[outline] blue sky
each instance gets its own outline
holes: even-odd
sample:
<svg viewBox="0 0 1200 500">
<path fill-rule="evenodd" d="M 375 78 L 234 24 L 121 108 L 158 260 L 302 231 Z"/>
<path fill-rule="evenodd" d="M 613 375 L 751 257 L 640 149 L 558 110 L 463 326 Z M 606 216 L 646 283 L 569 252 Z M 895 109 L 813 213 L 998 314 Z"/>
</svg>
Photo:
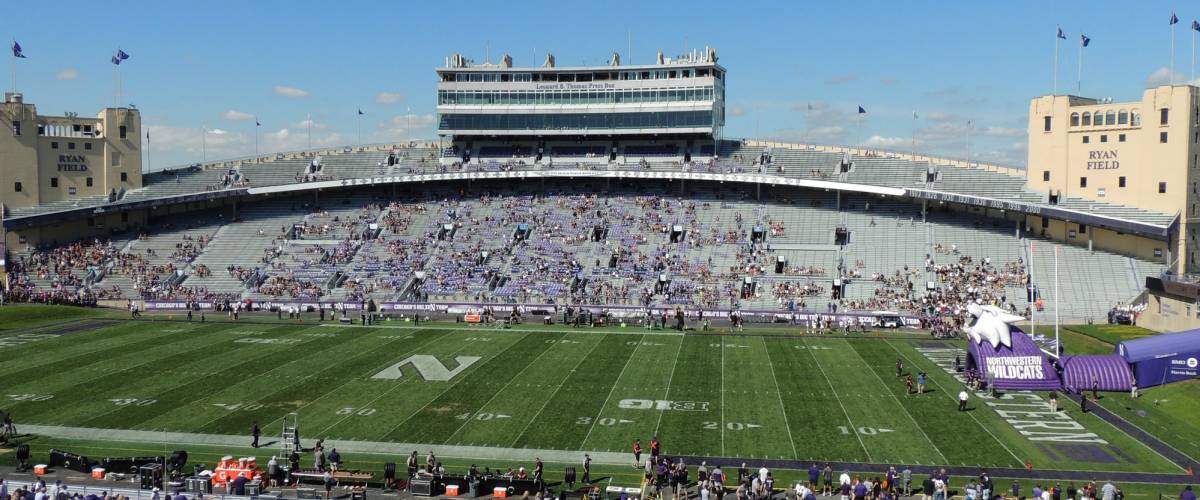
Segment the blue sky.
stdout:
<svg viewBox="0 0 1200 500">
<path fill-rule="evenodd" d="M 729 71 L 727 136 L 772 138 L 910 149 L 915 109 L 917 150 L 959 157 L 966 155 L 967 120 L 973 122 L 972 157 L 981 160 L 1024 165 L 1026 116 L 1030 97 L 1051 92 L 1055 26 L 1067 32 L 1060 56 L 1059 91 L 1074 93 L 1079 32 L 1093 39 L 1084 56 L 1082 95 L 1136 100 L 1147 85 L 1166 81 L 1170 54 L 1169 13 L 1177 8 L 1176 71 L 1181 82 L 1190 76 L 1191 20 L 1200 16 L 1200 4 L 1152 1 L 877 2 L 420 2 L 125 2 L 103 9 L 94 2 L 9 2 L 2 34 L 21 43 L 28 58 L 17 62 L 17 88 L 46 115 L 73 111 L 88 117 L 115 100 L 116 79 L 109 58 L 118 46 L 132 56 L 121 67 L 123 104 L 136 103 L 151 131 L 153 169 L 201 160 L 203 127 L 208 127 L 208 159 L 246 155 L 254 153 L 254 114 L 260 119 L 260 151 L 293 150 L 308 145 L 306 117 L 311 116 L 313 145 L 340 145 L 358 142 L 357 108 L 362 108 L 361 135 L 364 143 L 433 137 L 435 69 L 454 51 L 478 61 L 510 52 L 519 66 L 541 61 L 547 49 L 554 52 L 560 65 L 601 64 L 612 51 L 627 52 L 627 33 L 632 33 L 632 62 L 649 62 L 660 47 L 669 56 L 711 44 Z M 860 104 L 869 111 L 861 125 L 854 112 Z"/>
</svg>

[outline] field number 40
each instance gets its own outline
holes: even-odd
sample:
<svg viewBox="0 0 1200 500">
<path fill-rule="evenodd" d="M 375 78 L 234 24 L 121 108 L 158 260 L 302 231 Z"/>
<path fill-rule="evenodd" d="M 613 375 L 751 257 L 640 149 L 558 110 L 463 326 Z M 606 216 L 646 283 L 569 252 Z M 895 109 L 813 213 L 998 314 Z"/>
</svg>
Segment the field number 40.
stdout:
<svg viewBox="0 0 1200 500">
<path fill-rule="evenodd" d="M 863 426 L 861 426 L 854 429 L 859 435 L 874 435 L 881 433 L 893 432 L 893 429 L 878 428 Z M 838 428 L 842 434 L 847 435 L 851 434 L 852 429 L 846 426 L 838 426 Z"/>
<path fill-rule="evenodd" d="M 377 409 L 371 408 L 363 408 L 345 407 L 340 409 L 335 413 L 338 415 L 369 416 L 375 413 Z"/>
</svg>

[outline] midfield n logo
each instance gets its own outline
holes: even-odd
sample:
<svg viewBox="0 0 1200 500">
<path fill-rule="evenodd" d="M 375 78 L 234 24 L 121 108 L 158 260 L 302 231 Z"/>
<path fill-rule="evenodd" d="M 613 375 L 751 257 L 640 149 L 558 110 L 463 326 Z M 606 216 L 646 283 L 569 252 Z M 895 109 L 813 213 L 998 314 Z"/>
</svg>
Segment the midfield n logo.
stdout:
<svg viewBox="0 0 1200 500">
<path fill-rule="evenodd" d="M 411 363 L 425 381 L 448 381 L 482 358 L 477 356 L 460 356 L 454 357 L 459 366 L 451 370 L 431 355 L 412 355 L 372 376 L 371 379 L 381 379 L 394 380 L 402 377 L 401 366 Z"/>
</svg>

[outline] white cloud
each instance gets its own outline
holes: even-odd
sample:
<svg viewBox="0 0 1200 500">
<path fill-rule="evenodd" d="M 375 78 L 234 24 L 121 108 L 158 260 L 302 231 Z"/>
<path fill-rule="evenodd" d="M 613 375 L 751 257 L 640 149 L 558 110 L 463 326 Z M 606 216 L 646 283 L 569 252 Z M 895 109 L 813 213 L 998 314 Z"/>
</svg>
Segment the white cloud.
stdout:
<svg viewBox="0 0 1200 500">
<path fill-rule="evenodd" d="M 864 142 L 865 146 L 870 147 L 886 148 L 893 149 L 903 147 L 910 147 L 912 144 L 912 138 L 890 137 L 886 137 L 877 135 L 873 135 Z"/>
<path fill-rule="evenodd" d="M 66 68 L 56 73 L 55 79 L 64 81 L 75 80 L 79 77 L 79 73 L 76 69 Z"/>
<path fill-rule="evenodd" d="M 306 91 L 298 88 L 285 86 L 276 86 L 272 89 L 274 93 L 282 96 L 294 98 L 304 97 L 310 94 Z"/>
<path fill-rule="evenodd" d="M 1147 88 L 1156 87 L 1166 85 L 1170 85 L 1172 80 L 1172 75 L 1168 67 L 1160 67 L 1152 73 L 1147 79 L 1145 84 Z M 1185 84 L 1196 85 L 1200 82 L 1200 78 L 1190 81 L 1186 78 L 1188 77 L 1181 72 L 1175 71 L 1173 80 L 1176 85 L 1183 85 Z"/>
<path fill-rule="evenodd" d="M 924 114 L 918 113 L 920 118 L 926 119 L 930 121 L 938 122 L 945 121 L 957 121 L 961 119 L 958 115 L 940 112 L 932 112 Z"/>
<path fill-rule="evenodd" d="M 853 82 L 859 79 L 860 75 L 856 72 L 852 72 L 844 74 L 832 76 L 825 81 L 826 84 L 831 85 L 842 85 Z"/>
<path fill-rule="evenodd" d="M 310 127 L 314 130 L 324 130 L 330 127 L 328 124 L 316 121 L 310 118 L 295 123 L 293 127 L 297 129 L 307 129 Z"/>
<path fill-rule="evenodd" d="M 900 81 L 896 78 L 892 77 L 881 77 L 880 80 L 880 84 L 887 86 L 891 86 L 896 84 Z"/>
<path fill-rule="evenodd" d="M 993 137 L 1022 137 L 1026 135 L 1026 131 L 1023 129 L 1004 127 L 987 126 L 976 130 L 981 133 L 981 135 Z"/>
<path fill-rule="evenodd" d="M 200 161 L 205 155 L 209 161 L 246 156 L 254 153 L 255 143 L 253 131 L 238 132 L 222 129 L 209 129 L 205 135 L 201 127 L 182 127 L 147 124 L 152 140 L 153 163 L 149 166 L 156 170 L 165 167 L 184 165 Z M 290 151 L 306 149 L 309 143 L 307 129 L 286 127 L 273 131 L 264 131 L 259 137 L 259 151 L 263 153 Z M 311 143 L 313 148 L 346 145 L 353 139 L 327 129 L 320 131 L 313 129 Z"/>
<path fill-rule="evenodd" d="M 378 104 L 387 105 L 400 103 L 404 101 L 404 96 L 397 92 L 381 92 L 376 95 L 375 102 Z"/>
<path fill-rule="evenodd" d="M 229 110 L 224 113 L 224 118 L 234 121 L 246 121 L 254 119 L 254 115 L 240 111 L 234 110 Z"/>
<path fill-rule="evenodd" d="M 431 135 L 433 127 L 436 122 L 436 117 L 432 114 L 410 114 L 395 116 L 377 125 L 377 130 L 371 134 L 370 138 L 374 141 L 383 142 L 425 137 Z"/>
<path fill-rule="evenodd" d="M 774 132 L 768 139 L 789 142 L 796 142 L 822 144 L 844 144 L 847 139 L 847 128 L 839 126 L 823 126 L 810 129 L 785 129 Z"/>
<path fill-rule="evenodd" d="M 744 116 L 745 112 L 744 107 L 735 105 L 728 108 L 729 116 L 734 117 L 739 117 Z"/>
</svg>

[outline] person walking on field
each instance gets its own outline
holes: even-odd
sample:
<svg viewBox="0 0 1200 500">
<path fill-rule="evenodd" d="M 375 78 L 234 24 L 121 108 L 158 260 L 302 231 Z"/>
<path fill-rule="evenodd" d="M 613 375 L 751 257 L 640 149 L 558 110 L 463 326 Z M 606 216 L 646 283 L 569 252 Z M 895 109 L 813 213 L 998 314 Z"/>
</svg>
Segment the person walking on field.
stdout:
<svg viewBox="0 0 1200 500">
<path fill-rule="evenodd" d="M 917 380 L 917 393 L 922 394 L 925 392 L 926 374 L 923 372 L 919 372 Z"/>
<path fill-rule="evenodd" d="M 641 468 L 641 464 L 640 457 L 642 453 L 642 447 L 639 439 L 635 439 L 632 446 L 632 452 L 634 456 L 634 468 Z"/>
<path fill-rule="evenodd" d="M 958 408 L 960 412 L 967 411 L 967 404 L 969 396 L 968 391 L 962 390 L 959 394 L 959 404 Z"/>
<path fill-rule="evenodd" d="M 261 430 L 257 421 L 254 421 L 252 427 L 251 431 L 253 440 L 252 441 L 252 448 L 259 448 L 259 441 L 261 433 Z"/>
</svg>

